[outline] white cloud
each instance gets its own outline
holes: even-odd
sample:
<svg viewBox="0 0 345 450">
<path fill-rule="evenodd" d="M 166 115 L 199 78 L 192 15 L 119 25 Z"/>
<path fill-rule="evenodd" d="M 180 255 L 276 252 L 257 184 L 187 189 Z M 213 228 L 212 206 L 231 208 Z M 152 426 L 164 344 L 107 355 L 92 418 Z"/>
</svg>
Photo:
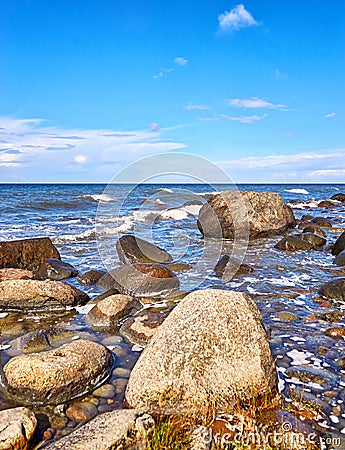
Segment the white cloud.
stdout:
<svg viewBox="0 0 345 450">
<path fill-rule="evenodd" d="M 307 175 L 308 178 L 314 178 L 318 179 L 326 177 L 338 177 L 345 176 L 345 169 L 319 169 L 321 170 L 316 170 L 309 173 Z"/>
<path fill-rule="evenodd" d="M 152 122 L 148 125 L 150 126 L 148 127 L 150 131 L 158 131 L 160 128 L 159 124 L 156 122 Z"/>
<path fill-rule="evenodd" d="M 87 162 L 87 158 L 86 156 L 82 154 L 79 154 L 74 157 L 74 161 L 78 163 L 79 164 L 83 164 Z"/>
<path fill-rule="evenodd" d="M 193 104 L 189 103 L 183 108 L 188 111 L 195 110 L 207 110 L 211 109 L 206 105 L 198 104 Z"/>
<path fill-rule="evenodd" d="M 38 119 L 19 120 L 0 116 L 0 180 L 5 181 L 75 181 L 75 174 L 83 173 L 86 178 L 78 181 L 107 181 L 107 176 L 112 177 L 114 173 L 114 167 L 118 168 L 140 157 L 163 152 L 185 148 L 185 144 L 164 139 L 161 135 L 167 130 L 157 129 L 138 130 L 125 132 L 106 129 L 93 130 L 85 129 L 65 129 L 46 125 L 45 121 Z"/>
<path fill-rule="evenodd" d="M 272 103 L 256 97 L 253 97 L 249 99 L 242 99 L 236 98 L 229 100 L 228 104 L 231 106 L 247 108 L 256 109 L 262 108 L 273 109 L 278 109 L 285 108 L 285 105 L 281 104 L 274 104 Z"/>
<path fill-rule="evenodd" d="M 188 62 L 188 60 L 183 57 L 177 57 L 174 59 L 174 63 L 181 66 L 186 66 Z"/>
<path fill-rule="evenodd" d="M 264 117 L 255 115 L 252 116 L 236 117 L 226 115 L 222 114 L 221 117 L 227 120 L 241 122 L 239 123 L 248 124 L 254 123 L 261 120 Z"/>
<path fill-rule="evenodd" d="M 228 31 L 230 32 L 235 31 L 252 26 L 259 25 L 259 24 L 254 18 L 250 12 L 246 10 L 243 4 L 239 4 L 230 11 L 225 12 L 218 17 L 219 29 L 220 32 L 224 32 Z"/>
<path fill-rule="evenodd" d="M 344 149 L 340 149 L 336 151 L 327 151 L 320 153 L 310 152 L 288 155 L 284 154 L 276 155 L 267 155 L 248 157 L 232 160 L 217 162 L 222 167 L 246 169 L 264 169 L 278 168 L 276 167 L 295 169 L 297 167 L 301 170 L 307 169 L 310 170 L 315 169 L 319 170 L 317 166 L 321 164 L 323 167 L 327 165 L 338 166 L 344 164 L 343 159 Z"/>
<path fill-rule="evenodd" d="M 327 114 L 323 117 L 326 118 L 335 118 L 336 117 L 336 113 L 334 112 Z"/>
</svg>

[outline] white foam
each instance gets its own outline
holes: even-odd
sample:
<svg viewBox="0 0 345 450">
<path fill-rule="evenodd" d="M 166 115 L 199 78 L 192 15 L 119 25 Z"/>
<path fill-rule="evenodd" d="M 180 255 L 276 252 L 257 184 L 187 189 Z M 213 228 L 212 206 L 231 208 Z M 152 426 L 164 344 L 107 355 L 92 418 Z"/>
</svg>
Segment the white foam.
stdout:
<svg viewBox="0 0 345 450">
<path fill-rule="evenodd" d="M 95 305 L 96 304 L 86 304 L 88 305 L 80 306 L 75 306 L 74 309 L 80 314 L 88 314 Z"/>
<path fill-rule="evenodd" d="M 2 312 L 4 313 L 0 313 L 0 319 L 4 318 L 8 316 L 8 313 L 6 312 Z"/>
<path fill-rule="evenodd" d="M 308 352 L 299 351 L 295 349 L 294 349 L 289 352 L 287 352 L 287 356 L 292 359 L 291 365 L 302 365 L 310 363 L 309 358 L 313 356 L 312 353 Z"/>
<path fill-rule="evenodd" d="M 0 348 L 0 350 L 6 350 L 10 348 L 12 346 L 10 345 L 1 345 Z"/>
<path fill-rule="evenodd" d="M 310 201 L 294 203 L 287 203 L 287 205 L 294 209 L 300 209 L 315 208 L 317 207 L 319 202 L 314 201 L 316 200 L 312 200 Z"/>
<path fill-rule="evenodd" d="M 293 188 L 295 189 L 289 189 L 283 190 L 286 192 L 298 194 L 302 194 L 306 195 L 310 192 L 305 189 L 299 189 Z"/>
<path fill-rule="evenodd" d="M 114 201 L 115 199 L 111 197 L 106 194 L 98 194 L 93 195 L 84 195 L 76 197 L 94 201 L 96 202 L 105 203 Z"/>
</svg>

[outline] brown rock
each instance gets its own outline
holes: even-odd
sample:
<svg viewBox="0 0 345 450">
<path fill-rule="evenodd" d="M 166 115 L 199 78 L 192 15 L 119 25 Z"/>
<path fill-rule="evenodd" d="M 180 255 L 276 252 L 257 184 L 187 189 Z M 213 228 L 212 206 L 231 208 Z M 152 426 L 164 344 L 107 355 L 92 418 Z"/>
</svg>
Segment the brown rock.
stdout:
<svg viewBox="0 0 345 450">
<path fill-rule="evenodd" d="M 71 420 L 76 422 L 80 422 L 91 419 L 92 418 L 96 416 L 98 412 L 97 408 L 93 403 L 89 402 L 75 402 L 67 408 L 66 412 L 66 416 Z"/>
<path fill-rule="evenodd" d="M 13 280 L 24 280 L 35 279 L 35 276 L 33 272 L 28 270 L 22 269 L 8 268 L 4 268 L 6 269 L 0 269 L 0 282 L 4 281 Z"/>
<path fill-rule="evenodd" d="M 231 259 L 229 255 L 223 255 L 215 266 L 214 271 L 218 277 L 223 277 L 225 273 L 230 276 L 244 274 L 253 273 L 254 269 L 250 266 L 246 264 L 241 263 L 235 259 Z"/>
<path fill-rule="evenodd" d="M 279 194 L 268 192 L 250 192 L 226 191 L 222 193 L 213 195 L 204 206 L 200 209 L 198 225 L 200 230 L 204 236 L 219 238 L 223 237 L 233 239 L 236 234 L 245 238 L 248 231 L 250 239 L 252 238 L 273 233 L 278 233 L 294 226 L 296 222 L 291 208 L 286 205 Z"/>
<path fill-rule="evenodd" d="M 43 262 L 40 267 L 37 274 L 39 278 L 44 279 L 48 279 L 58 281 L 74 277 L 78 274 L 78 271 L 71 265 L 58 259 L 54 258 L 50 258 Z"/>
<path fill-rule="evenodd" d="M 162 249 L 151 243 L 139 238 L 132 235 L 124 235 L 116 242 L 116 247 L 120 261 L 125 264 L 144 263 L 167 263 L 172 261 L 171 255 L 163 249 Z"/>
<path fill-rule="evenodd" d="M 336 256 L 344 250 L 345 250 L 345 230 L 338 238 L 335 243 L 332 249 L 332 255 L 334 255 Z"/>
<path fill-rule="evenodd" d="M 38 270 L 40 266 L 46 259 L 53 258 L 61 259 L 59 253 L 49 238 L 32 238 L 34 239 L 29 239 L 10 241 L 6 241 L 0 242 L 0 268 L 16 268 L 32 270 L 34 272 Z"/>
<path fill-rule="evenodd" d="M 313 244 L 310 243 L 296 236 L 286 236 L 288 237 L 284 238 L 277 243 L 274 247 L 280 250 L 293 251 L 304 250 L 309 251 L 313 249 L 314 248 Z"/>
<path fill-rule="evenodd" d="M 141 308 L 141 303 L 132 297 L 127 295 L 118 294 L 110 296 L 99 302 L 97 304 L 87 315 L 93 326 L 100 328 L 107 328 L 117 326 L 118 321 L 131 314 L 133 314 Z"/>
<path fill-rule="evenodd" d="M 342 302 L 345 302 L 345 278 L 341 278 L 334 280 L 324 284 L 320 289 L 319 291 L 320 295 L 329 299 Z"/>
<path fill-rule="evenodd" d="M 0 450 L 27 450 L 29 447 L 37 426 L 37 420 L 34 413 L 25 407 L 19 407 L 0 411 Z"/>
<path fill-rule="evenodd" d="M 140 345 L 141 347 L 145 347 L 149 342 L 159 327 L 169 315 L 171 310 L 157 311 L 156 312 L 152 311 L 146 310 L 137 315 L 126 320 L 120 329 L 120 333 L 132 343 Z"/>
<path fill-rule="evenodd" d="M 97 283 L 106 273 L 105 271 L 101 270 L 90 270 L 78 276 L 78 282 L 85 285 L 93 285 Z"/>
<path fill-rule="evenodd" d="M 24 402 L 36 404 L 59 404 L 92 390 L 109 376 L 113 363 L 112 355 L 107 348 L 95 342 L 86 340 L 76 340 L 52 350 L 14 357 L 3 368 L 3 381 L 9 395 L 15 399 Z"/>
<path fill-rule="evenodd" d="M 330 198 L 333 200 L 339 201 L 343 203 L 345 203 L 345 194 L 343 193 L 337 193 L 339 194 L 335 194 Z"/>
<path fill-rule="evenodd" d="M 84 425 L 75 430 L 70 434 L 60 439 L 45 446 L 45 450 L 107 450 L 122 449 L 143 450 L 147 449 L 148 437 L 153 433 L 154 421 L 150 415 L 134 410 L 117 410 L 99 415 Z"/>
<path fill-rule="evenodd" d="M 159 264 L 137 263 L 139 264 L 126 265 L 113 270 L 99 281 L 98 285 L 116 289 L 121 293 L 131 295 L 135 297 L 147 297 L 166 296 L 179 287 L 179 281 L 172 271 L 163 265 Z M 113 280 L 111 284 L 111 279 Z"/>
<path fill-rule="evenodd" d="M 17 310 L 27 309 L 32 310 L 37 309 L 41 310 L 48 309 L 62 309 L 68 306 L 74 306 L 86 303 L 89 299 L 88 295 L 70 285 L 55 281 L 25 280 L 0 281 L 0 307 Z"/>
</svg>

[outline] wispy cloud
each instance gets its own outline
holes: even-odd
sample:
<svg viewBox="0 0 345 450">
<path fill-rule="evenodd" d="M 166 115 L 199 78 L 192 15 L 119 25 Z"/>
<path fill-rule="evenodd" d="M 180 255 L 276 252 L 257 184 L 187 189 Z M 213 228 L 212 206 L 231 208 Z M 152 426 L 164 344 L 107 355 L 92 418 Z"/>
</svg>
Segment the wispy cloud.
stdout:
<svg viewBox="0 0 345 450">
<path fill-rule="evenodd" d="M 307 175 L 308 178 L 321 179 L 326 177 L 329 178 L 337 177 L 341 177 L 345 176 L 345 169 L 319 169 L 321 170 L 316 170 L 309 173 Z"/>
<path fill-rule="evenodd" d="M 209 106 L 201 104 L 193 104 L 189 103 L 183 108 L 188 111 L 195 110 L 208 110 L 210 109 Z"/>
<path fill-rule="evenodd" d="M 231 32 L 240 30 L 240 29 L 259 25 L 259 22 L 256 21 L 253 16 L 250 12 L 246 10 L 243 4 L 239 4 L 231 10 L 225 12 L 218 17 L 219 28 L 219 32 Z"/>
<path fill-rule="evenodd" d="M 287 79 L 288 77 L 288 75 L 283 73 L 278 69 L 275 69 L 274 74 L 275 78 L 278 79 Z"/>
<path fill-rule="evenodd" d="M 251 124 L 261 120 L 265 116 L 257 116 L 257 115 L 238 117 L 230 116 L 223 114 L 219 115 L 226 120 L 235 121 L 245 124 Z"/>
<path fill-rule="evenodd" d="M 264 108 L 269 109 L 281 109 L 286 107 L 285 105 L 281 104 L 275 104 L 256 97 L 253 97 L 249 99 L 243 99 L 235 98 L 228 101 L 228 104 L 231 106 L 247 108 L 252 109 L 260 109 Z"/>
<path fill-rule="evenodd" d="M 74 180 L 73 171 L 85 171 L 85 181 L 107 180 L 107 172 L 102 172 L 105 166 L 109 176 L 113 174 L 114 168 L 118 168 L 140 157 L 162 152 L 185 148 L 185 144 L 164 139 L 162 135 L 165 130 L 152 126 L 145 130 L 126 131 L 77 129 L 64 129 L 52 126 L 48 126 L 46 122 L 39 119 L 16 119 L 5 117 L 0 118 L 0 180 L 5 181 L 49 181 Z"/>
<path fill-rule="evenodd" d="M 156 78 L 161 78 L 163 77 L 169 73 L 174 71 L 174 69 L 172 68 L 165 69 L 165 68 L 163 69 L 158 73 L 154 75 L 153 74 L 153 78 L 158 79 Z"/>
<path fill-rule="evenodd" d="M 334 119 L 336 117 L 336 113 L 334 112 L 330 113 L 329 113 L 324 116 L 324 118 L 328 119 L 330 118 Z"/>
<path fill-rule="evenodd" d="M 150 126 L 148 127 L 150 131 L 158 131 L 160 128 L 159 124 L 156 122 L 152 122 L 148 125 Z"/>
<path fill-rule="evenodd" d="M 182 57 L 177 57 L 174 59 L 174 63 L 181 66 L 186 66 L 188 62 L 188 60 L 186 58 Z"/>
</svg>

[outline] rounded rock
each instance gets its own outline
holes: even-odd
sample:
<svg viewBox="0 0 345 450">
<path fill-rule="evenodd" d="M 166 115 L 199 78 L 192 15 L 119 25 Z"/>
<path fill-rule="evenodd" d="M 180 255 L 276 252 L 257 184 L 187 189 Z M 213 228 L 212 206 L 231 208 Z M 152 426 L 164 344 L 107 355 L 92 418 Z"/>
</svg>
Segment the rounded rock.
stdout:
<svg viewBox="0 0 345 450">
<path fill-rule="evenodd" d="M 4 383 L 9 395 L 19 401 L 36 404 L 59 404 L 92 390 L 110 375 L 113 363 L 112 355 L 107 348 L 95 342 L 81 339 L 51 350 L 14 357 L 4 366 L 3 373 Z"/>
<path fill-rule="evenodd" d="M 0 450 L 26 450 L 29 448 L 30 442 L 35 432 L 37 425 L 37 420 L 35 414 L 25 407 L 19 407 L 0 411 Z"/>
</svg>

